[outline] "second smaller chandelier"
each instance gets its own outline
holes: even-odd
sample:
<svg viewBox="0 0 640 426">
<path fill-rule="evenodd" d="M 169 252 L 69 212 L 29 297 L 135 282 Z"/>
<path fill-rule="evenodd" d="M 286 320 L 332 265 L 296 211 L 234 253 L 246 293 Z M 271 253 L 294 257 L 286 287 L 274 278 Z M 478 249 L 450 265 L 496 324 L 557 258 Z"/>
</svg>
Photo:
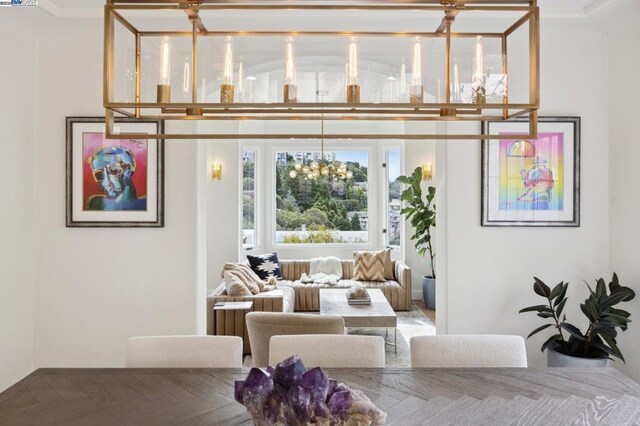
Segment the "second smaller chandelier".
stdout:
<svg viewBox="0 0 640 426">
<path fill-rule="evenodd" d="M 328 178 L 334 180 L 344 180 L 353 178 L 353 172 L 347 169 L 347 164 L 343 162 L 337 163 L 330 161 L 325 157 L 324 146 L 324 119 L 321 122 L 321 133 L 322 135 L 320 157 L 316 160 L 311 161 L 309 164 L 304 164 L 304 160 L 301 162 L 296 162 L 294 168 L 289 173 L 289 178 L 294 179 L 301 177 L 307 180 L 316 180 L 320 178 Z"/>
</svg>

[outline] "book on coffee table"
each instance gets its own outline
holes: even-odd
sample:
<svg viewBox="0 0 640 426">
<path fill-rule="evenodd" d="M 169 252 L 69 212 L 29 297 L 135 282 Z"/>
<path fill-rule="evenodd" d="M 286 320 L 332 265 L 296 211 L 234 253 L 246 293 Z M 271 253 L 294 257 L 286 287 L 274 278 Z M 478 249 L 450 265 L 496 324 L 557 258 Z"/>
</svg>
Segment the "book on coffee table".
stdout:
<svg viewBox="0 0 640 426">
<path fill-rule="evenodd" d="M 348 304 L 353 305 L 367 305 L 371 304 L 371 299 L 367 294 L 367 298 L 349 298 L 347 293 L 347 298 Z"/>
</svg>

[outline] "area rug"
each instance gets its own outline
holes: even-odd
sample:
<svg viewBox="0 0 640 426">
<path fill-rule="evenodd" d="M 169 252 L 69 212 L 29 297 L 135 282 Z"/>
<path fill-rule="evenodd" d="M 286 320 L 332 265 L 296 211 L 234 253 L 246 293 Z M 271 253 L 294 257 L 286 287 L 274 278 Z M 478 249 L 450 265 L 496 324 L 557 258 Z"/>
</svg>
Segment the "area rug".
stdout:
<svg viewBox="0 0 640 426">
<path fill-rule="evenodd" d="M 409 341 L 411 337 L 418 336 L 435 335 L 436 331 L 435 324 L 414 304 L 412 304 L 412 310 L 403 312 L 397 312 L 398 321 L 397 338 L 398 347 L 396 353 L 393 346 L 386 345 L 386 367 L 410 367 L 410 356 Z M 385 333 L 384 329 L 376 328 L 348 328 L 348 334 L 367 335 L 376 335 L 385 337 Z M 244 358 L 244 367 L 251 367 L 252 363 L 251 356 L 249 355 Z M 393 331 L 390 330 L 386 341 L 393 342 Z"/>
</svg>

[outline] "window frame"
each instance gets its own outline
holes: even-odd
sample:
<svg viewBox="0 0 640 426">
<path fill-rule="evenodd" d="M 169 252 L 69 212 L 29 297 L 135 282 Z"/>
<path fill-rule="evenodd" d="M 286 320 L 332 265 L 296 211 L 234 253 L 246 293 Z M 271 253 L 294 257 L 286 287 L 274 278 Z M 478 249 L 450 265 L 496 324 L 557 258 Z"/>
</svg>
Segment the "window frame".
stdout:
<svg viewBox="0 0 640 426">
<path fill-rule="evenodd" d="M 383 215 L 381 225 L 386 232 L 382 232 L 382 244 L 387 248 L 391 248 L 393 252 L 404 254 L 405 228 L 405 220 L 403 215 L 400 215 L 399 229 L 400 231 L 400 242 L 398 246 L 389 244 L 389 238 L 390 234 L 389 229 L 389 186 L 389 151 L 399 151 L 400 159 L 400 174 L 402 175 L 404 168 L 404 144 L 396 143 L 398 144 L 385 144 L 380 146 L 380 157 L 384 166 L 384 170 L 380 177 L 380 184 L 382 188 L 382 195 L 381 202 Z M 401 201 L 401 208 L 405 205 Z"/>
<path fill-rule="evenodd" d="M 262 248 L 262 238 L 261 234 L 262 224 L 262 210 L 261 206 L 262 190 L 262 147 L 258 145 L 248 144 L 240 144 L 239 151 L 239 155 L 240 165 L 238 174 L 240 194 L 238 202 L 240 214 L 239 221 L 239 232 L 240 240 L 239 247 L 241 255 L 245 255 L 254 252 L 259 252 Z M 243 223 L 244 213 L 243 197 L 244 193 L 244 189 L 243 180 L 244 176 L 243 159 L 243 153 L 246 151 L 254 151 L 254 243 L 252 247 L 245 247 L 242 243 L 242 237 L 244 229 Z"/>
<path fill-rule="evenodd" d="M 319 144 L 315 145 L 308 144 L 302 145 L 279 145 L 271 147 L 269 160 L 271 166 L 266 170 L 270 170 L 270 176 L 272 188 L 271 214 L 270 222 L 271 232 L 271 244 L 274 249 L 279 248 L 286 249 L 297 248 L 332 248 L 355 249 L 363 250 L 369 248 L 374 245 L 371 222 L 372 201 L 372 197 L 370 192 L 372 187 L 372 178 L 373 146 L 361 146 L 353 145 L 339 146 L 331 145 L 327 146 L 325 142 L 325 152 L 329 151 L 357 151 L 366 152 L 368 157 L 367 170 L 367 211 L 369 215 L 369 226 L 367 232 L 367 241 L 363 243 L 280 243 L 276 242 L 276 238 L 277 226 L 276 222 L 277 210 L 277 201 L 275 196 L 276 186 L 276 167 L 275 165 L 276 153 L 281 152 L 319 152 Z"/>
</svg>

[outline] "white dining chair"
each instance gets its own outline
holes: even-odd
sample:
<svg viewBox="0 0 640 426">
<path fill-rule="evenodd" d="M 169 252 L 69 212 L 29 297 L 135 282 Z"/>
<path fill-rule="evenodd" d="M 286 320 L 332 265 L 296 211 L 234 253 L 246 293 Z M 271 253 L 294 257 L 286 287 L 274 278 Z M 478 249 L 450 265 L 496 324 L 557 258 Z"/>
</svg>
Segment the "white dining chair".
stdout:
<svg viewBox="0 0 640 426">
<path fill-rule="evenodd" d="M 269 350 L 269 364 L 273 366 L 292 355 L 299 354 L 302 360 L 307 368 L 321 367 L 326 368 L 385 368 L 385 347 L 384 338 L 377 336 L 341 335 L 323 334 L 321 335 L 299 335 L 271 336 Z"/>
<path fill-rule="evenodd" d="M 130 368 L 242 368 L 243 339 L 236 336 L 199 336 L 163 336 L 133 337 L 128 339 L 126 366 Z"/>
<path fill-rule="evenodd" d="M 524 340 L 521 336 L 501 335 L 445 335 L 441 336 L 422 336 L 410 338 L 411 366 L 416 368 L 527 368 L 527 362 L 526 348 Z"/>
</svg>

